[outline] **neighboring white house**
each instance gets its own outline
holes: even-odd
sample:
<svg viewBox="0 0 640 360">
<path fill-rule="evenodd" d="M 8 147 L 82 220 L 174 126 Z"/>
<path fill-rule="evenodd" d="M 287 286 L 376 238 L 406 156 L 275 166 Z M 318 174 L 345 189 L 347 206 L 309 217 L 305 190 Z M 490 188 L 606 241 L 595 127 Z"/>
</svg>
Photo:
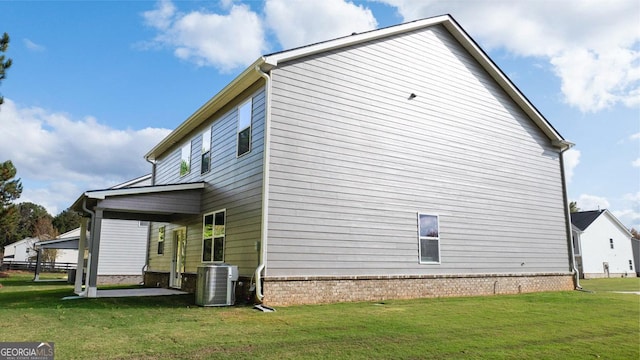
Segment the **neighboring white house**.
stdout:
<svg viewBox="0 0 640 360">
<path fill-rule="evenodd" d="M 36 238 L 25 238 L 25 239 L 15 242 L 4 247 L 3 263 L 12 262 L 18 262 L 25 263 L 30 261 L 35 262 L 37 244 L 44 243 Z M 70 263 L 75 264 L 77 260 L 77 249 L 57 249 L 55 263 Z M 64 234 L 54 240 L 44 241 L 46 242 L 54 242 L 59 241 L 67 234 Z"/>
<path fill-rule="evenodd" d="M 35 251 L 33 251 L 33 244 L 39 240 L 36 238 L 26 238 L 5 246 L 4 248 L 3 263 L 11 261 L 14 262 L 28 262 L 31 257 L 35 256 Z"/>
<path fill-rule="evenodd" d="M 634 264 L 636 268 L 636 275 L 640 277 L 640 271 L 638 268 L 637 264 L 640 263 L 640 240 L 636 239 L 637 238 L 633 238 L 631 239 L 633 254 L 633 258 Z"/>
<path fill-rule="evenodd" d="M 572 213 L 571 218 L 573 229 L 573 239 L 576 261 L 581 278 L 626 277 L 636 277 L 636 264 L 634 258 L 631 240 L 632 236 L 628 229 L 612 214 L 607 209 Z"/>
</svg>

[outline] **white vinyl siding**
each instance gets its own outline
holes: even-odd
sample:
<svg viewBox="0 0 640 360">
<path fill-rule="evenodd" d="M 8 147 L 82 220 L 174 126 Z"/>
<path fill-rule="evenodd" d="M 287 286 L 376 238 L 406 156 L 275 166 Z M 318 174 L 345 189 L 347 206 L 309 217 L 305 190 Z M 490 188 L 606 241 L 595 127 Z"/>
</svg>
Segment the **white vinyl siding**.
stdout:
<svg viewBox="0 0 640 360">
<path fill-rule="evenodd" d="M 98 267 L 98 275 L 142 275 L 143 268 L 145 265 L 146 259 L 148 232 L 148 227 L 140 227 L 138 221 L 124 220 L 102 219 L 100 246 L 100 251 Z"/>
<path fill-rule="evenodd" d="M 439 26 L 281 64 L 271 72 L 273 81 L 270 157 L 269 228 L 267 276 L 452 274 L 467 273 L 506 273 L 567 272 L 569 259 L 558 151 L 540 130 L 444 28 Z M 440 243 L 441 258 L 447 260 L 438 266 L 425 266 L 416 261 L 416 209 L 447 219 L 439 227 L 446 240 Z M 408 101 L 411 92 L 418 96 Z"/>
</svg>

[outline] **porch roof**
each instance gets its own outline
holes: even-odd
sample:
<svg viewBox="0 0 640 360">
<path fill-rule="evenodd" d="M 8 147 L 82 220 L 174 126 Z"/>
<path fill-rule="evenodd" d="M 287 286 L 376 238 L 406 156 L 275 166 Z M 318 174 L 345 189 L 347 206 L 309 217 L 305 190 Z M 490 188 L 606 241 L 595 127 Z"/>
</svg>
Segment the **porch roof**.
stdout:
<svg viewBox="0 0 640 360">
<path fill-rule="evenodd" d="M 102 210 L 102 218 L 107 219 L 139 220 L 144 221 L 170 222 L 187 216 L 201 214 L 201 200 L 202 192 L 206 185 L 202 182 L 172 184 L 114 189 L 94 190 L 83 193 L 70 208 L 84 216 L 89 216 L 91 211 Z"/>
</svg>

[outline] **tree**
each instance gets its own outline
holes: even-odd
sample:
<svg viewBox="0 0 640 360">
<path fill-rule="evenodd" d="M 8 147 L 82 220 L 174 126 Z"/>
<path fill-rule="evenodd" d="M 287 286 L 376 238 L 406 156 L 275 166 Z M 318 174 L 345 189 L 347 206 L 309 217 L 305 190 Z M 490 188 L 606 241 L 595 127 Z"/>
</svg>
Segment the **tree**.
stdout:
<svg viewBox="0 0 640 360">
<path fill-rule="evenodd" d="M 5 57 L 3 53 L 7 51 L 10 39 L 8 34 L 5 32 L 0 40 L 0 81 L 5 79 L 6 75 L 6 70 L 10 68 L 12 64 L 12 60 L 10 59 L 5 60 Z M 0 95 L 0 105 L 4 103 L 4 98 Z"/>
<path fill-rule="evenodd" d="M 19 198 L 22 192 L 22 185 L 19 179 L 13 179 L 16 175 L 17 171 L 11 161 L 8 160 L 0 164 L 0 246 L 7 244 L 15 232 L 18 221 L 18 212 L 16 207 L 13 203 L 13 201 Z"/>
<path fill-rule="evenodd" d="M 577 207 L 577 202 L 575 201 L 571 201 L 569 205 L 570 205 L 570 213 L 580 212 L 580 208 Z"/>
<path fill-rule="evenodd" d="M 68 208 L 56 216 L 55 216 L 53 220 L 53 224 L 59 233 L 65 233 L 69 231 L 77 228 L 80 226 L 81 216 L 76 212 Z"/>
<path fill-rule="evenodd" d="M 637 240 L 640 240 L 640 232 L 638 232 L 635 228 L 631 228 L 630 232 L 631 232 L 633 238 Z"/>
<path fill-rule="evenodd" d="M 52 239 L 57 233 L 53 232 L 52 217 L 43 206 L 29 202 L 25 202 L 17 205 L 19 217 L 17 227 L 15 233 L 15 241 L 30 237 L 38 238 L 42 240 Z M 42 219 L 47 219 L 49 226 L 42 224 Z M 45 237 L 49 235 L 49 239 Z"/>
</svg>

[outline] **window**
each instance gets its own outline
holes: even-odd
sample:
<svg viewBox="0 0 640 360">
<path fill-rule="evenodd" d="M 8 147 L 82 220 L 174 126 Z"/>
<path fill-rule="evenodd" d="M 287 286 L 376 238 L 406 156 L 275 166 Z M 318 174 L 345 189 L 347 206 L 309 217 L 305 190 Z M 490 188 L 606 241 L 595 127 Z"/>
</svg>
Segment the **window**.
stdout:
<svg viewBox="0 0 640 360">
<path fill-rule="evenodd" d="M 250 152 L 251 148 L 251 134 L 252 112 L 252 98 L 238 107 L 238 114 L 237 143 L 237 155 L 238 157 Z"/>
<path fill-rule="evenodd" d="M 610 249 L 614 249 L 614 243 L 613 239 L 609 238 L 611 239 L 609 239 Z"/>
<path fill-rule="evenodd" d="M 225 210 L 220 211 L 204 215 L 203 222 L 203 247 L 202 262 L 224 262 L 225 223 Z"/>
<path fill-rule="evenodd" d="M 632 260 L 629 260 L 629 270 L 633 270 L 633 264 Z"/>
<path fill-rule="evenodd" d="M 184 176 L 190 172 L 190 171 L 191 149 L 191 143 L 188 144 L 182 147 L 181 152 L 180 174 L 180 176 Z"/>
<path fill-rule="evenodd" d="M 163 255 L 164 253 L 165 233 L 165 226 L 161 226 L 158 230 L 158 245 L 157 254 L 159 255 Z"/>
<path fill-rule="evenodd" d="M 418 214 L 419 242 L 419 249 L 420 263 L 440 263 L 439 229 L 439 219 L 437 215 L 422 214 Z"/>
<path fill-rule="evenodd" d="M 202 137 L 201 163 L 201 174 L 207 173 L 210 169 L 211 163 L 211 152 L 210 154 L 211 146 L 211 127 L 203 132 Z"/>
</svg>

